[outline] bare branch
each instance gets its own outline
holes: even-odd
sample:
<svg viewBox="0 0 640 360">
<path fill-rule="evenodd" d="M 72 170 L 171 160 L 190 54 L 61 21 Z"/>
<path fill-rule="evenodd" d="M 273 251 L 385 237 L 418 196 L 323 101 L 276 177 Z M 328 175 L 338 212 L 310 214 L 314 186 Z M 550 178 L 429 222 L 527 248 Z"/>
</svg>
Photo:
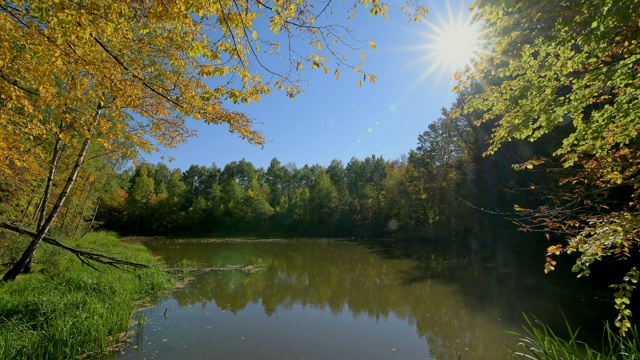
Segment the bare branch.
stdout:
<svg viewBox="0 0 640 360">
<path fill-rule="evenodd" d="M 127 261 L 110 256 L 96 253 L 75 248 L 66 245 L 54 238 L 47 236 L 43 236 L 43 242 L 63 249 L 70 252 L 80 259 L 85 264 L 96 270 L 98 269 L 91 263 L 91 261 L 102 264 L 114 267 L 119 269 L 123 269 L 122 266 L 125 266 L 133 268 L 148 268 L 148 265 Z M 37 234 L 35 232 L 6 222 L 0 222 L 0 228 L 4 228 L 18 233 L 28 235 L 34 238 Z"/>
<path fill-rule="evenodd" d="M 27 93 L 35 96 L 39 96 L 39 94 L 37 91 L 29 89 L 25 87 L 20 85 L 17 80 L 8 78 L 6 75 L 1 72 L 0 73 L 0 78 L 9 84 Z"/>
</svg>

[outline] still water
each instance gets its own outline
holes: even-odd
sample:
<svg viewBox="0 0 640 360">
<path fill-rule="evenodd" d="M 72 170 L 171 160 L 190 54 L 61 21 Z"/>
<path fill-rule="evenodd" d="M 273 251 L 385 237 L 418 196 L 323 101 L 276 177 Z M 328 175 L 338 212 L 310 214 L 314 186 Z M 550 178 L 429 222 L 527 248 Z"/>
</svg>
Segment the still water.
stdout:
<svg viewBox="0 0 640 360">
<path fill-rule="evenodd" d="M 573 324 L 602 324 L 602 313 L 610 309 L 605 295 L 587 290 L 575 291 L 576 279 L 539 276 L 541 272 L 523 268 L 520 261 L 505 257 L 484 257 L 457 253 L 453 250 L 382 241 L 369 243 L 321 240 L 292 241 L 270 240 L 225 240 L 148 239 L 143 243 L 170 265 L 186 261 L 201 267 L 223 267 L 231 265 L 255 265 L 263 269 L 252 274 L 241 270 L 213 271 L 198 274 L 183 287 L 144 312 L 145 322 L 137 326 L 133 342 L 114 357 L 124 359 L 394 359 L 503 359 L 518 340 L 506 331 L 521 330 L 522 312 L 531 313 L 554 326 L 562 327 L 564 315 Z M 589 336 L 589 328 L 580 331 Z"/>
</svg>

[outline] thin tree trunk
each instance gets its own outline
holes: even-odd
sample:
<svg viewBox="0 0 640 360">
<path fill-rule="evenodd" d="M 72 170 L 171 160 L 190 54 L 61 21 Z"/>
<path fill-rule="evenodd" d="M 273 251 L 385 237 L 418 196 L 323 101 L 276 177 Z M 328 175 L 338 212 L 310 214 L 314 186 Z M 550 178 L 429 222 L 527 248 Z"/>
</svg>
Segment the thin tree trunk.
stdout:
<svg viewBox="0 0 640 360">
<path fill-rule="evenodd" d="M 138 216 L 136 224 L 134 229 L 134 233 L 132 234 L 137 235 L 138 226 L 140 221 L 141 215 L 142 214 L 138 213 Z"/>
<path fill-rule="evenodd" d="M 42 226 L 46 215 L 46 211 L 50 197 L 51 191 L 55 177 L 56 172 L 60 158 L 59 153 L 61 139 L 60 134 L 62 130 L 62 120 L 61 120 L 58 133 L 54 144 L 50 167 L 40 207 L 40 211 L 38 213 L 38 219 L 36 225 L 36 229 L 40 229 Z M 35 255 L 35 250 L 28 259 L 21 271 L 23 273 L 27 273 L 31 272 L 33 262 Z"/>
<path fill-rule="evenodd" d="M 37 225 L 37 219 L 43 199 L 41 197 L 40 200 L 39 199 L 38 204 L 34 210 L 34 211 L 33 215 L 30 222 Z"/>
<path fill-rule="evenodd" d="M 114 160 L 113 164 L 111 168 L 112 172 L 107 179 L 103 185 L 101 189 L 93 215 L 91 220 L 87 227 L 84 231 L 80 237 L 84 237 L 92 227 L 94 223 L 98 212 L 102 197 L 109 183 L 109 180 L 112 176 L 114 172 L 118 162 L 118 160 Z M 74 231 L 74 235 L 75 237 L 75 233 Z"/>
<path fill-rule="evenodd" d="M 78 213 L 80 212 L 80 222 L 83 209 L 79 211 L 77 210 L 72 210 L 70 204 L 68 204 L 65 210 L 64 216 L 59 226 L 58 233 L 65 237 L 70 237 L 70 230 L 69 228 L 73 227 L 73 224 L 70 224 L 67 229 L 67 218 L 70 218 L 70 222 L 74 222 L 76 218 Z M 83 183 L 80 191 L 78 195 L 79 198 L 83 198 L 85 193 L 85 189 L 87 188 L 87 184 L 90 183 L 88 177 Z M 79 206 L 75 205 L 74 207 L 76 208 Z"/>
<path fill-rule="evenodd" d="M 85 236 L 93 226 L 95 219 L 97 215 L 102 197 L 102 192 L 101 192 L 97 201 L 95 209 L 93 213 L 92 218 L 90 222 L 85 229 L 80 237 L 81 238 Z M 74 232 L 74 237 L 76 233 Z M 78 230 L 77 228 L 76 231 Z"/>
<path fill-rule="evenodd" d="M 76 212 L 77 221 L 73 233 L 69 234 L 71 238 L 75 238 L 76 233 L 77 233 L 82 221 L 84 217 L 84 213 L 88 203 L 90 194 L 93 187 L 93 183 L 91 183 L 88 188 L 85 196 L 84 188 L 85 190 L 85 186 L 83 186 L 83 190 L 81 194 L 84 198 L 84 200 L 82 206 L 78 212 Z M 86 184 L 89 182 L 88 180 L 84 183 Z"/>
<path fill-rule="evenodd" d="M 69 213 L 69 203 L 62 211 L 62 217 L 55 228 L 53 229 L 53 233 L 63 237 L 66 236 L 64 226 L 65 228 L 66 224 L 67 217 Z"/>
<path fill-rule="evenodd" d="M 38 229 L 29 245 L 20 258 L 14 265 L 2 278 L 2 282 L 13 280 L 22 272 L 28 261 L 35 252 L 38 246 L 43 240 L 65 201 L 77 177 L 80 167 L 83 162 L 95 127 L 100 116 L 102 107 L 99 105 L 96 109 L 92 123 L 90 125 L 88 133 L 79 151 L 73 167 L 67 179 L 62 191 L 59 195 L 48 216 L 43 223 Z"/>
<path fill-rule="evenodd" d="M 113 174 L 116 170 L 116 166 L 118 166 L 118 161 L 116 158 L 113 162 L 113 165 L 111 165 L 111 173 L 100 190 L 100 194 L 98 197 L 98 202 L 96 203 L 96 207 L 94 211 L 93 212 L 93 217 L 91 217 L 91 221 L 80 237 L 84 237 L 89 231 L 93 225 L 93 224 L 96 220 L 96 216 L 98 215 L 98 209 L 100 208 L 100 204 L 102 201 L 102 196 L 107 188 L 107 185 L 109 185 L 109 181 L 113 176 Z"/>
<path fill-rule="evenodd" d="M 27 204 L 20 217 L 20 223 L 24 223 L 27 219 L 26 219 L 30 209 L 37 195 L 37 191 L 34 190 Z"/>
<path fill-rule="evenodd" d="M 59 152 L 61 137 L 59 132 L 54 145 L 50 169 L 46 183 L 44 192 L 42 202 L 38 216 L 38 220 L 36 225 L 36 229 L 39 229 L 43 224 L 46 217 L 46 209 L 47 209 L 54 180 L 60 158 L 59 157 Z M 62 127 L 61 125 L 59 131 L 62 131 Z"/>
</svg>

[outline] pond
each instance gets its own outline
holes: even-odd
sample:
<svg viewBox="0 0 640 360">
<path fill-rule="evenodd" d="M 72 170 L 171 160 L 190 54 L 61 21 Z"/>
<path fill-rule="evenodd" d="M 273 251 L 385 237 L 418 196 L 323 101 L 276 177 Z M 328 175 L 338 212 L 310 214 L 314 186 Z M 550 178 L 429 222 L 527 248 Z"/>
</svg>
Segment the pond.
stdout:
<svg viewBox="0 0 640 360">
<path fill-rule="evenodd" d="M 147 239 L 144 244 L 170 265 L 184 263 L 227 269 L 198 273 L 184 286 L 143 313 L 144 321 L 136 326 L 133 341 L 123 350 L 109 358 L 186 359 L 443 359 L 501 359 L 507 357 L 509 346 L 516 345 L 517 339 L 506 331 L 520 331 L 524 312 L 532 314 L 561 329 L 565 317 L 574 325 L 602 323 L 602 313 L 610 310 L 607 295 L 589 290 L 575 291 L 579 284 L 575 279 L 540 275 L 542 266 L 535 271 L 507 255 L 486 257 L 467 253 L 463 256 L 450 249 L 419 244 L 382 241 L 363 243 L 328 240 L 227 240 Z M 251 265 L 260 271 L 253 272 L 229 267 Z M 587 328 L 580 332 L 596 338 Z"/>
</svg>

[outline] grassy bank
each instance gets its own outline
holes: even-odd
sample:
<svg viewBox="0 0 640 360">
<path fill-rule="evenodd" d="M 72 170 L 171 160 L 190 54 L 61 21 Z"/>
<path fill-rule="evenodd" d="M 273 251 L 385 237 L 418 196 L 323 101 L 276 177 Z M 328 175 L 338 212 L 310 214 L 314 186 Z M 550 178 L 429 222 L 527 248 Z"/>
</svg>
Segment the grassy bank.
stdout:
<svg viewBox="0 0 640 360">
<path fill-rule="evenodd" d="M 93 270 L 65 251 L 45 244 L 38 251 L 33 274 L 20 276 L 16 281 L 0 285 L 0 359 L 67 359 L 88 353 L 105 350 L 116 342 L 119 334 L 129 327 L 131 312 L 140 300 L 152 297 L 170 288 L 173 282 L 145 247 L 121 242 L 115 234 L 101 232 L 90 234 L 70 245 L 122 258 L 130 261 L 148 264 L 150 268 L 132 271 L 124 271 L 105 266 L 98 266 L 98 271 Z"/>
</svg>

